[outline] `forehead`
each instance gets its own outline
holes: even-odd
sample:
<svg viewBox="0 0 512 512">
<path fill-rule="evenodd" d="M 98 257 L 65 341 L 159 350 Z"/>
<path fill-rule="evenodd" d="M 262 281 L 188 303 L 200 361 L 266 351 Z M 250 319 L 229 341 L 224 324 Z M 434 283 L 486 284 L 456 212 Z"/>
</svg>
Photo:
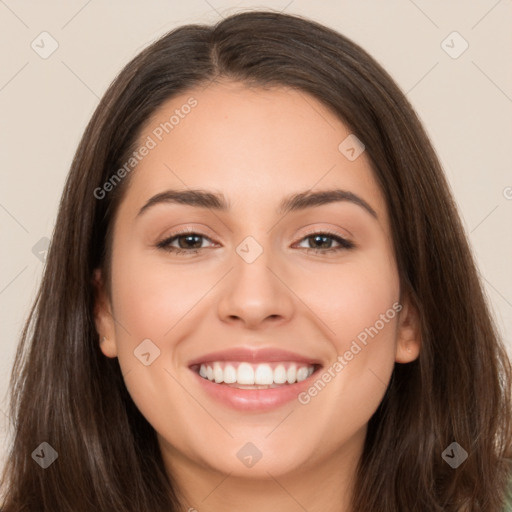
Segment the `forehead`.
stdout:
<svg viewBox="0 0 512 512">
<path fill-rule="evenodd" d="M 381 216 L 385 216 L 385 207 L 381 192 L 374 178 L 369 159 L 364 151 L 353 160 L 353 153 L 346 153 L 347 144 L 354 146 L 350 129 L 324 104 L 305 92 L 283 87 L 275 87 L 270 89 L 252 88 L 240 83 L 224 82 L 195 88 L 170 99 L 154 112 L 141 131 L 136 147 L 146 146 L 150 148 L 136 165 L 125 199 L 125 207 L 136 208 L 153 195 L 168 189 L 202 188 L 219 191 L 246 208 L 273 209 L 282 197 L 296 191 L 336 188 L 342 188 L 364 197 Z"/>
</svg>

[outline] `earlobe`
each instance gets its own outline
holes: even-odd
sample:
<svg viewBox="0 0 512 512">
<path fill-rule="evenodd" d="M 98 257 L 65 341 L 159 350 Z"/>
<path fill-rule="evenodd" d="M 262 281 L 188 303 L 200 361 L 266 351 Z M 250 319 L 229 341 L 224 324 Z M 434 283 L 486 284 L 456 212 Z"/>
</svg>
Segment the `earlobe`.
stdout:
<svg viewBox="0 0 512 512">
<path fill-rule="evenodd" d="M 104 355 L 111 358 L 117 357 L 117 347 L 114 340 L 107 338 L 103 336 L 100 341 L 100 348 Z"/>
<path fill-rule="evenodd" d="M 110 301 L 106 295 L 102 275 L 100 269 L 95 269 L 92 280 L 95 291 L 94 310 L 94 315 L 96 330 L 99 335 L 99 342 L 100 348 L 104 355 L 112 358 L 117 356 L 117 346 L 115 340 L 115 328 L 112 315 Z"/>
<path fill-rule="evenodd" d="M 421 346 L 421 333 L 418 309 L 408 300 L 400 313 L 397 335 L 396 352 L 395 361 L 399 363 L 408 363 L 413 361 L 418 358 Z"/>
</svg>

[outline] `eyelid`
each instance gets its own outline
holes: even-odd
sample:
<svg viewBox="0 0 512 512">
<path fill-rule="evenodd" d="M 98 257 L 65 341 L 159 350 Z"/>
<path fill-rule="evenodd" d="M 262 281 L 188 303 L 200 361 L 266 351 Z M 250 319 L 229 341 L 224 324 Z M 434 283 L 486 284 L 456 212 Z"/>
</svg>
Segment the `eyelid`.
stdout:
<svg viewBox="0 0 512 512">
<path fill-rule="evenodd" d="M 205 232 L 210 230 L 204 227 L 198 227 L 198 228 L 191 226 L 187 225 L 186 227 L 182 228 L 179 227 L 174 230 L 171 230 L 169 235 L 163 236 L 165 237 L 160 237 L 162 241 L 168 240 L 172 238 L 176 237 L 180 235 L 192 234 L 196 234 L 208 239 L 208 240 L 213 241 L 213 238 Z"/>
<path fill-rule="evenodd" d="M 329 227 L 319 227 L 317 223 L 312 223 L 304 227 L 306 230 L 306 234 L 301 236 L 308 236 L 312 234 L 319 233 L 330 233 L 331 235 L 335 235 L 348 240 L 349 238 L 354 239 L 354 235 L 348 229 L 337 226 Z M 309 229 L 308 230 L 309 226 L 314 226 Z"/>
<path fill-rule="evenodd" d="M 213 240 L 211 237 L 200 230 L 189 226 L 183 228 L 179 228 L 163 238 L 162 241 L 165 241 L 180 235 L 189 234 L 196 234 L 201 236 L 213 242 Z M 328 234 L 336 236 L 348 240 L 346 235 L 335 230 L 328 228 L 321 228 L 317 227 L 315 228 L 311 228 L 304 233 L 303 232 L 296 241 L 300 241 L 302 238 L 316 234 Z M 352 233 L 345 229 L 349 236 L 353 237 Z"/>
<path fill-rule="evenodd" d="M 182 228 L 172 232 L 168 235 L 163 238 L 155 244 L 155 246 L 164 248 L 165 245 L 170 245 L 169 241 L 173 241 L 179 237 L 184 235 L 191 234 L 197 235 L 203 238 L 208 240 L 213 243 L 216 243 L 211 237 L 203 233 L 200 229 L 196 229 L 189 226 L 185 227 L 187 228 Z M 196 250 L 202 250 L 207 248 L 201 248 Z M 190 249 L 191 252 L 194 249 Z"/>
<path fill-rule="evenodd" d="M 299 240 L 306 237 L 316 234 L 327 234 L 339 237 L 348 240 L 347 235 L 343 234 L 343 233 L 330 228 L 320 228 L 316 227 L 318 228 L 312 228 L 304 233 L 301 234 Z M 348 232 L 353 239 L 353 235 L 346 230 L 344 230 Z"/>
</svg>

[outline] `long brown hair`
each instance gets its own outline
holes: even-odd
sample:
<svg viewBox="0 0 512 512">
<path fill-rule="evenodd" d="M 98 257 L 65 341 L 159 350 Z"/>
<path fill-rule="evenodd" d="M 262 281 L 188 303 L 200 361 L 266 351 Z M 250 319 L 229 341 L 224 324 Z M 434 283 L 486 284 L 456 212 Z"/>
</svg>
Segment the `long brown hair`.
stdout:
<svg viewBox="0 0 512 512">
<path fill-rule="evenodd" d="M 386 198 L 402 292 L 419 308 L 422 345 L 419 358 L 411 364 L 396 364 L 386 395 L 369 423 L 366 442 L 358 469 L 353 506 L 355 511 L 474 511 L 497 512 L 502 509 L 512 450 L 511 364 L 494 325 L 449 188 L 433 148 L 412 107 L 387 73 L 364 50 L 337 32 L 301 17 L 268 12 L 240 12 L 213 26 L 189 25 L 174 29 L 141 52 L 121 72 L 105 93 L 83 135 L 67 178 L 39 292 L 23 331 L 11 377 L 11 417 L 14 440 L 3 475 L 4 512 L 39 511 L 88 511 L 164 512 L 180 510 L 179 491 L 165 472 L 155 433 L 128 395 L 117 359 L 106 358 L 100 350 L 94 322 L 94 290 L 91 278 L 96 267 L 109 273 L 112 220 L 130 180 L 128 176 L 101 200 L 94 193 L 124 164 L 136 145 L 142 127 L 161 104 L 177 94 L 221 77 L 260 87 L 287 86 L 311 94 L 331 109 L 364 143 L 375 175 Z M 44 470 L 30 456 L 41 442 L 48 442 L 58 453 L 58 459 Z M 442 459 L 442 452 L 455 441 L 469 453 L 465 462 L 455 470 Z"/>
</svg>

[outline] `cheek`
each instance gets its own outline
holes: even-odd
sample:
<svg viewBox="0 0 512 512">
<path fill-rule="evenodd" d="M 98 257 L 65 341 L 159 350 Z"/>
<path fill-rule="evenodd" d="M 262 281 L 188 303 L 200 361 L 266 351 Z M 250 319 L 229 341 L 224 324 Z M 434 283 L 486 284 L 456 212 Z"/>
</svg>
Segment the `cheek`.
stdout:
<svg viewBox="0 0 512 512">
<path fill-rule="evenodd" d="M 115 311 L 120 322 L 124 322 L 133 339 L 151 338 L 156 340 L 171 339 L 169 333 L 177 322 L 187 314 L 208 290 L 208 284 L 204 274 L 183 271 L 177 266 L 172 267 L 162 263 L 150 262 L 141 254 L 133 250 L 133 254 L 125 253 L 122 258 L 118 258 L 113 275 L 113 282 Z"/>
<path fill-rule="evenodd" d="M 389 342 L 394 342 L 396 323 L 396 309 L 393 304 L 398 303 L 400 292 L 398 273 L 394 262 L 383 248 L 376 249 L 339 266 L 322 269 L 315 278 L 315 286 L 310 288 L 308 293 L 304 287 L 303 295 L 314 304 L 315 310 L 329 328 L 329 336 L 339 355 L 349 349 L 352 341 L 358 338 L 364 345 L 365 335 L 369 340 L 378 338 L 389 347 Z"/>
<path fill-rule="evenodd" d="M 187 411 L 187 400 L 188 396 L 178 382 L 180 377 L 173 363 L 176 349 L 179 342 L 172 329 L 176 326 L 177 332 L 186 321 L 186 315 L 205 293 L 204 286 L 198 286 L 201 281 L 197 276 L 197 282 L 192 282 L 164 264 L 148 264 L 148 260 L 142 254 L 127 247 L 126 251 L 119 251 L 120 257 L 114 259 L 112 276 L 113 292 L 113 303 L 115 307 L 116 335 L 118 358 L 128 392 L 139 410 L 157 431 L 166 432 L 167 438 L 184 438 L 187 419 L 182 411 Z"/>
<path fill-rule="evenodd" d="M 179 357 L 178 351 L 183 339 L 198 327 L 197 318 L 204 311 L 208 292 L 219 279 L 219 270 L 204 269 L 200 273 L 189 265 L 168 265 L 163 257 L 157 261 L 135 247 L 131 247 L 129 241 L 118 245 L 118 252 L 113 253 L 112 280 L 114 312 L 116 323 L 116 339 L 119 363 L 130 395 L 146 418 L 161 419 L 163 424 L 186 425 L 186 421 L 169 423 L 171 416 L 169 404 L 174 404 L 176 410 L 187 410 L 187 396 L 173 376 L 179 379 L 183 358 Z M 150 363 L 144 366 L 144 357 L 137 357 L 149 352 Z"/>
<path fill-rule="evenodd" d="M 325 380 L 329 381 L 327 394 L 319 391 L 324 388 L 321 382 L 310 396 L 319 396 L 315 401 L 319 408 L 328 407 L 328 402 L 335 399 L 341 408 L 328 414 L 342 418 L 349 409 L 352 420 L 363 425 L 374 412 L 383 396 L 394 368 L 398 314 L 401 309 L 399 302 L 400 290 L 398 274 L 394 261 L 381 250 L 370 253 L 364 258 L 355 259 L 346 265 L 340 265 L 335 272 L 331 269 L 322 276 L 320 271 L 315 278 L 315 286 L 306 294 L 306 287 L 301 292 L 310 307 L 327 328 L 323 331 L 335 350 L 330 368 L 330 375 L 325 375 Z"/>
<path fill-rule="evenodd" d="M 339 354 L 349 350 L 353 341 L 357 340 L 361 346 L 370 347 L 369 340 L 378 339 L 380 344 L 372 344 L 372 349 L 380 352 L 383 348 L 391 349 L 391 343 L 394 347 L 394 337 L 396 325 L 396 307 L 393 309 L 393 304 L 398 303 L 399 293 L 399 286 L 390 285 L 389 275 L 381 274 L 375 272 L 372 276 L 369 272 L 363 275 L 355 273 L 347 275 L 339 292 L 333 300 L 329 315 L 334 335 L 334 343 Z"/>
</svg>

